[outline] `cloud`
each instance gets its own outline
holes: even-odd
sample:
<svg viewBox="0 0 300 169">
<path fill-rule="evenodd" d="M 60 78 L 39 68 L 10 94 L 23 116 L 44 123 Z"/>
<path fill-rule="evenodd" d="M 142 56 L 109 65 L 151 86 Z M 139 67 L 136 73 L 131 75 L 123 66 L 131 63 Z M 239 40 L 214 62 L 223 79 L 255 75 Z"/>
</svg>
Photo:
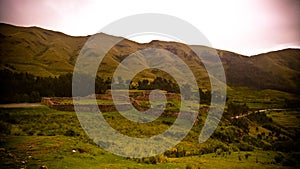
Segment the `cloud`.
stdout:
<svg viewBox="0 0 300 169">
<path fill-rule="evenodd" d="M 289 44 L 300 47 L 300 1 L 296 0 L 227 0 L 225 1 L 211 0 L 195 2 L 177 1 L 172 2 L 166 1 L 154 0 L 145 4 L 137 0 L 127 1 L 120 1 L 112 0 L 110 1 L 82 0 L 0 0 L 0 22 L 23 26 L 37 26 L 62 32 L 72 35 L 84 35 L 93 34 L 109 23 L 113 22 L 117 19 L 134 14 L 149 12 L 156 13 L 162 13 L 176 16 L 189 22 L 198 28 L 207 37 L 214 47 L 244 54 L 254 54 L 258 50 L 264 50 L 266 51 L 275 46 L 281 46 L 285 44 Z"/>
</svg>

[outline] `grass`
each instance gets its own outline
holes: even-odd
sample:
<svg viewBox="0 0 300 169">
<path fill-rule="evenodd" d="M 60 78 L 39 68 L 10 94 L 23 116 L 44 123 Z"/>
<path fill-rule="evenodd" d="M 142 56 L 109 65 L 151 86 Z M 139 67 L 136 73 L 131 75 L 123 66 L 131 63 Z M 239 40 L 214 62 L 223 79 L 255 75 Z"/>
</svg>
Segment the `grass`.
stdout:
<svg viewBox="0 0 300 169">
<path fill-rule="evenodd" d="M 9 148 L 11 153 L 18 157 L 16 161 L 8 161 L 12 159 L 7 158 L 6 161 L 1 161 L 1 165 L 5 167 L 4 165 L 14 168 L 25 166 L 28 168 L 38 169 L 40 165 L 45 165 L 49 168 L 70 168 L 79 169 L 84 168 L 89 169 L 116 168 L 114 169 L 123 168 L 180 168 L 185 169 L 188 165 L 192 168 L 231 168 L 282 168 L 282 166 L 275 164 L 273 158 L 278 153 L 274 152 L 257 151 L 253 152 L 234 152 L 230 155 L 226 156 L 217 156 L 213 153 L 200 156 L 194 156 L 178 158 L 168 158 L 166 162 L 154 165 L 141 163 L 111 154 L 103 150 L 92 144 L 83 142 L 80 139 L 63 136 L 13 136 L 15 137 L 1 138 L 7 142 L 3 145 Z M 245 160 L 245 154 L 250 154 L 249 158 Z M 21 165 L 21 161 L 26 161 L 25 165 Z M 74 148 L 76 152 L 71 152 Z M 84 150 L 84 152 L 80 152 L 80 150 Z M 241 160 L 238 159 L 240 155 Z M 256 163 L 256 156 L 258 160 Z"/>
<path fill-rule="evenodd" d="M 274 158 L 277 154 L 276 152 L 259 151 L 256 151 L 252 152 L 235 152 L 233 153 L 229 156 L 224 157 L 220 156 L 214 157 L 214 154 L 208 154 L 201 156 L 201 160 L 203 164 L 203 168 L 212 168 L 225 169 L 229 168 L 236 169 L 242 168 L 246 169 L 267 168 L 272 168 L 276 169 L 283 168 L 282 166 L 279 166 L 275 163 Z M 246 159 L 245 155 L 249 153 L 249 157 Z M 225 158 L 226 160 L 223 159 Z"/>
<path fill-rule="evenodd" d="M 19 160 L 27 161 L 26 167 L 31 168 L 38 168 L 42 165 L 46 165 L 50 168 L 95 168 L 96 165 L 99 169 L 103 166 L 117 166 L 116 161 L 119 163 L 119 166 L 124 166 L 129 163 L 134 163 L 121 157 L 116 156 L 103 151 L 103 150 L 94 145 L 87 142 L 83 142 L 77 138 L 72 138 L 64 136 L 16 136 L 7 138 L 5 146 L 9 147 L 14 150 L 10 151 L 21 159 Z M 73 148 L 76 152 L 72 152 Z"/>
<path fill-rule="evenodd" d="M 2 132 L 0 142 L 0 151 L 1 157 L 0 164 L 0 168 L 38 168 L 42 165 L 46 165 L 50 168 L 108 168 L 200 168 L 287 168 L 278 163 L 274 163 L 274 158 L 280 153 L 273 151 L 264 151 L 257 149 L 251 152 L 243 151 L 239 151 L 238 143 L 225 143 L 220 140 L 213 137 L 203 144 L 198 144 L 198 138 L 202 128 L 202 124 L 193 127 L 189 133 L 179 144 L 175 146 L 176 151 L 185 151 L 185 157 L 176 158 L 172 156 L 159 155 L 165 160 L 153 164 L 147 159 L 129 159 L 114 155 L 100 148 L 87 137 L 80 124 L 76 116 L 75 112 L 65 112 L 54 110 L 44 106 L 40 107 L 23 108 L 7 109 L 0 109 L 0 121 Z M 173 123 L 176 117 L 160 117 L 152 122 L 148 123 L 135 123 L 125 118 L 117 112 L 107 112 L 103 114 L 106 120 L 113 128 L 126 135 L 134 137 L 149 137 L 160 133 L 168 129 Z M 275 123 L 281 123 L 294 128 L 299 126 L 296 121 L 290 120 L 297 118 L 297 112 L 289 112 L 295 116 L 291 116 L 286 112 L 275 114 L 279 112 L 271 112 L 267 115 L 272 117 Z M 242 139 L 234 133 L 241 130 L 234 126 L 230 126 L 228 122 L 222 120 L 219 125 L 216 132 L 227 132 L 232 134 L 237 140 Z M 251 125 L 251 135 L 255 138 L 256 131 L 254 121 Z M 200 122 L 205 121 L 205 116 L 199 116 Z M 259 127 L 259 132 L 263 131 L 263 128 Z M 288 116 L 292 119 L 285 120 Z M 244 156 L 250 154 L 248 158 Z M 5 133 L 6 129 L 10 132 Z M 200 156 L 199 151 L 202 152 Z"/>
<path fill-rule="evenodd" d="M 295 111 L 291 110 L 290 111 L 286 110 L 282 111 L 279 111 L 281 112 L 275 111 L 271 111 L 267 113 L 268 116 L 272 118 L 274 122 L 286 129 L 290 130 L 290 132 L 293 132 L 294 129 L 299 129 L 300 120 L 300 116 L 299 111 Z"/>
<path fill-rule="evenodd" d="M 228 97 L 230 101 L 237 103 L 246 103 L 249 108 L 256 109 L 280 108 L 284 107 L 285 102 L 285 99 L 296 99 L 299 97 L 290 93 L 274 90 L 269 89 L 263 90 L 254 90 L 250 88 L 244 87 L 233 87 L 227 90 L 227 97 Z"/>
</svg>

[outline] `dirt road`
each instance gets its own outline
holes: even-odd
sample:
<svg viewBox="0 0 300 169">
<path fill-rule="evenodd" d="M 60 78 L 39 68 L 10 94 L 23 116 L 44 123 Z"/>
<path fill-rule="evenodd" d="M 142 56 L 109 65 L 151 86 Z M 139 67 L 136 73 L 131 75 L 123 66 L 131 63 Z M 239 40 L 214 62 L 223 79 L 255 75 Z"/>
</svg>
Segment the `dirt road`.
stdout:
<svg viewBox="0 0 300 169">
<path fill-rule="evenodd" d="M 19 108 L 30 107 L 45 106 L 40 103 L 12 103 L 10 104 L 0 104 L 0 108 Z"/>
</svg>

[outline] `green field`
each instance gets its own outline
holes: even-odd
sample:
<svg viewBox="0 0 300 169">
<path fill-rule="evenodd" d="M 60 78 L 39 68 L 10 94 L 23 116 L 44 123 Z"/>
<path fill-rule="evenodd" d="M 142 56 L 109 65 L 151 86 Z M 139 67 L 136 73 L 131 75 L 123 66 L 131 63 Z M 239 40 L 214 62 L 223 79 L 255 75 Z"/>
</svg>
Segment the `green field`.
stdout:
<svg viewBox="0 0 300 169">
<path fill-rule="evenodd" d="M 11 148 L 9 150 L 10 153 L 1 152 L 2 159 L 1 164 L 2 168 L 17 168 L 21 167 L 32 168 L 38 168 L 43 165 L 45 165 L 49 168 L 69 168 L 80 169 L 84 168 L 88 169 L 119 168 L 171 168 L 169 169 L 176 168 L 220 168 L 224 169 L 231 168 L 284 168 L 274 162 L 273 158 L 278 154 L 275 152 L 263 152 L 265 151 L 245 152 L 240 153 L 234 152 L 228 156 L 219 156 L 215 157 L 215 154 L 208 154 L 200 156 L 194 156 L 178 158 L 167 158 L 162 162 L 155 164 L 140 163 L 136 161 L 113 155 L 105 151 L 90 143 L 83 142 L 76 138 L 72 138 L 64 136 L 14 136 L 1 139 L 7 142 L 3 145 Z M 250 154 L 247 160 L 245 157 L 246 154 Z M 77 151 L 73 153 L 72 149 L 76 149 Z M 23 160 L 26 164 L 21 164 Z M 12 157 L 8 156 L 12 153 Z M 258 163 L 255 159 L 259 159 Z"/>
<path fill-rule="evenodd" d="M 62 33 L 35 27 L 20 27 L 2 23 L 0 27 L 1 49 L 0 56 L 0 100 L 1 104 L 13 103 L 40 102 L 42 97 L 58 97 L 57 105 L 52 105 L 53 110 L 46 106 L 14 108 L 0 108 L 0 169 L 39 169 L 43 165 L 50 169 L 70 168 L 74 169 L 133 168 L 178 168 L 187 169 L 220 168 L 228 169 L 251 168 L 255 169 L 266 168 L 300 168 L 300 113 L 299 81 L 300 67 L 300 49 L 284 49 L 248 57 L 228 51 L 202 46 L 154 40 L 148 43 L 139 43 L 111 35 L 100 33 L 94 37 L 102 37 L 105 45 L 95 48 L 96 44 L 86 43 L 89 38 L 95 36 L 71 36 Z M 73 104 L 72 96 L 86 96 L 96 93 L 108 94 L 108 90 L 113 86 L 120 89 L 127 89 L 126 85 L 131 83 L 124 77 L 112 78 L 118 66 L 122 66 L 130 76 L 133 69 L 132 65 L 148 68 L 134 75 L 130 88 L 131 96 L 136 107 L 142 110 L 152 107 L 150 103 L 141 90 L 159 89 L 174 93 L 179 92 L 179 80 L 184 84 L 190 84 L 190 79 L 182 69 L 182 65 L 175 59 L 174 55 L 181 59 L 190 69 L 196 80 L 202 97 L 199 113 L 195 124 L 188 134 L 179 144 L 162 154 L 152 157 L 138 159 L 121 157 L 110 153 L 101 148 L 88 137 L 80 124 L 75 112 L 69 112 L 54 110 L 60 106 L 65 110 Z M 128 120 L 117 112 L 103 112 L 103 116 L 112 128 L 125 135 L 133 137 L 146 138 L 162 133 L 173 125 L 180 107 L 185 112 L 194 109 L 187 105 L 181 106 L 179 97 L 174 95 L 167 99 L 165 114 L 148 123 L 139 123 Z M 198 140 L 210 109 L 209 105 L 211 98 L 210 91 L 217 86 L 222 83 L 227 84 L 227 104 L 221 120 L 211 136 L 206 142 L 199 144 Z M 90 81 L 89 66 L 98 68 L 96 80 L 93 76 L 95 87 L 90 91 L 81 91 L 83 83 Z M 218 78 L 223 76 L 222 71 L 210 72 L 208 68 L 218 71 L 216 61 L 209 56 L 218 54 L 223 66 L 227 82 Z M 79 60 L 84 62 L 87 71 L 73 72 L 79 55 L 89 57 Z M 122 103 L 122 97 L 120 102 L 109 100 L 96 100 L 97 104 L 112 108 L 112 103 Z M 82 104 L 83 109 L 96 102 L 92 99 L 76 100 L 74 104 Z M 79 88 L 74 88 L 73 73 L 77 76 L 81 84 Z M 93 61 L 98 55 L 106 53 L 100 65 Z M 152 55 L 150 59 L 140 57 L 145 49 L 150 49 L 147 53 Z M 136 55 L 129 65 L 125 64 L 125 59 L 131 55 Z M 107 146 L 125 141 L 121 139 L 110 142 L 105 142 Z M 159 70 L 161 65 L 167 68 L 168 72 Z M 104 50 L 106 45 L 113 46 L 109 51 Z M 186 96 L 193 98 L 194 89 Z M 175 84 L 174 74 L 180 75 Z M 180 124 L 185 123 L 188 119 L 180 119 Z M 166 51 L 162 53 L 152 49 L 158 49 Z M 176 131 L 170 134 L 178 136 Z M 142 119 L 152 115 L 146 114 Z M 113 44 L 118 39 L 119 43 Z M 162 63 L 168 63 L 167 67 Z M 97 97 L 105 99 L 109 97 Z M 215 85 L 210 83 L 216 81 Z M 129 148 L 125 150 L 131 152 Z M 111 111 L 116 109 L 107 109 Z"/>
<path fill-rule="evenodd" d="M 281 91 L 268 89 L 264 90 L 258 90 L 245 87 L 232 87 L 228 89 L 227 93 L 227 97 L 228 97 L 230 101 L 238 103 L 245 103 L 247 104 L 249 108 L 256 109 L 280 108 L 284 107 L 285 99 L 288 99 L 293 100 L 298 99 L 299 101 L 299 96 L 290 93 Z"/>
<path fill-rule="evenodd" d="M 286 153 L 270 150 L 263 151 L 259 146 L 250 145 L 246 140 L 240 141 L 236 140 L 229 142 L 225 142 L 214 135 L 208 141 L 203 144 L 198 144 L 198 137 L 202 127 L 202 123 L 194 127 L 181 143 L 175 147 L 177 153 L 163 154 L 151 158 L 137 159 L 130 159 L 114 155 L 100 148 L 87 137 L 80 124 L 76 116 L 75 112 L 63 112 L 50 109 L 47 107 L 41 106 L 41 107 L 6 109 L 0 109 L 1 123 L 1 133 L 0 148 L 1 159 L 0 164 L 1 168 L 38 168 L 44 164 L 49 168 L 89 168 L 93 169 L 102 168 L 204 168 L 292 168 L 300 164 L 284 166 L 287 164 L 295 163 L 295 159 L 289 156 L 296 156 L 297 152 Z M 134 123 L 126 119 L 116 112 L 108 112 L 103 114 L 105 118 L 111 126 L 120 132 L 129 136 L 148 137 L 159 133 L 165 130 L 176 120 L 172 117 L 161 117 L 152 122 L 144 124 Z M 230 125 L 224 118 L 215 133 L 224 133 L 237 132 L 241 134 L 243 132 L 235 126 Z M 255 133 L 254 129 L 257 124 L 252 122 L 249 137 Z M 291 123 L 292 127 L 298 127 L 297 123 Z M 245 146 L 251 146 L 253 149 L 246 150 Z M 205 116 L 199 117 L 200 121 L 205 120 Z M 280 118 L 274 118 L 274 122 L 279 122 Z M 245 133 L 243 138 L 248 137 Z M 239 137 L 233 134 L 233 137 Z M 270 116 L 274 116 L 271 112 Z"/>
</svg>

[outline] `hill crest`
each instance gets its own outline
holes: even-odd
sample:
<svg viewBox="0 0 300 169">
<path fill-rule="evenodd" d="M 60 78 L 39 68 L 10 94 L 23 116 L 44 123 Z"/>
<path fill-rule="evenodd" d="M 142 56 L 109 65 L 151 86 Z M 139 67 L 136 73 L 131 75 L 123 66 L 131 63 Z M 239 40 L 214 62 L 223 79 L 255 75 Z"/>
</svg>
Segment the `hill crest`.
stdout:
<svg viewBox="0 0 300 169">
<path fill-rule="evenodd" d="M 166 50 L 176 55 L 189 65 L 196 77 L 200 86 L 209 87 L 209 80 L 202 62 L 191 49 L 191 47 L 201 48 L 203 55 L 215 50 L 217 51 L 223 64 L 228 84 L 231 86 L 242 86 L 265 89 L 273 89 L 299 93 L 300 77 L 300 49 L 285 49 L 252 56 L 246 56 L 224 50 L 215 49 L 203 46 L 191 46 L 176 42 L 168 42 L 156 40 L 146 43 L 139 43 L 126 39 L 122 39 L 117 45 L 112 48 L 103 61 L 103 67 L 99 69 L 99 75 L 106 77 L 111 76 L 115 69 L 125 57 L 139 50 L 152 47 Z M 83 46 L 90 36 L 79 36 L 73 37 L 60 32 L 52 31 L 36 27 L 21 27 L 0 23 L 0 37 L 1 41 L 0 52 L 0 69 L 8 69 L 15 72 L 26 72 L 38 76 L 55 76 L 67 73 L 72 72 L 78 55 Z M 154 73 L 149 70 L 145 73 L 150 79 L 161 74 Z M 113 38 L 122 38 L 106 34 L 108 39 Z"/>
</svg>

